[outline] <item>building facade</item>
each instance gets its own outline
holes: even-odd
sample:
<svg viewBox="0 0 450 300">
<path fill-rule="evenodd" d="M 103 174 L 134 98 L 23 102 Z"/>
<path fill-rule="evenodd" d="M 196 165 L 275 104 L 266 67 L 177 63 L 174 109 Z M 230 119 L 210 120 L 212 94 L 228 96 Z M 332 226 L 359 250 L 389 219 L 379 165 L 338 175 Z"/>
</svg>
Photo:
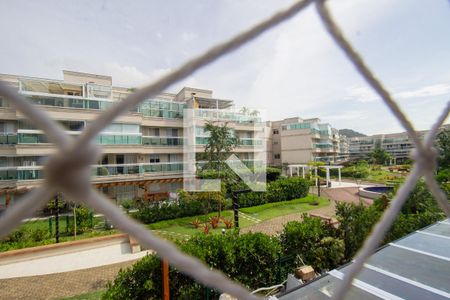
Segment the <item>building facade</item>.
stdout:
<svg viewBox="0 0 450 300">
<path fill-rule="evenodd" d="M 310 119 L 303 119 L 296 117 L 281 120 L 267 122 L 270 132 L 267 139 L 268 165 L 280 166 L 287 164 L 304 164 L 313 161 L 319 161 L 332 164 L 341 162 L 345 157 L 344 152 L 348 150 L 346 146 L 341 147 L 341 139 L 344 140 L 344 137 L 341 138 L 337 129 L 332 128 L 330 124 L 322 123 L 320 119 L 316 118 Z"/>
<path fill-rule="evenodd" d="M 410 158 L 410 153 L 413 148 L 414 150 L 414 144 L 406 132 L 400 132 L 402 133 L 385 134 L 381 134 L 363 137 L 354 137 L 349 139 L 350 160 L 368 159 L 371 152 L 377 148 L 385 150 L 392 156 L 391 164 L 399 164 L 403 163 Z M 429 131 L 416 131 L 420 139 L 424 138 Z M 442 125 L 442 129 L 450 129 L 450 124 Z"/>
<path fill-rule="evenodd" d="M 240 140 L 240 146 L 235 149 L 235 154 L 249 166 L 255 163 L 255 147 L 266 143 L 255 137 L 255 123 L 259 120 L 258 116 L 241 113 L 234 107 L 234 101 L 214 98 L 211 90 L 184 87 L 179 93 L 163 93 L 151 99 L 146 99 L 133 109 L 122 115 L 104 129 L 95 139 L 96 143 L 102 146 L 103 157 L 92 169 L 92 181 L 96 187 L 118 201 L 137 198 L 151 199 L 157 197 L 164 197 L 182 187 L 184 163 L 183 144 L 183 115 L 186 108 L 194 109 L 196 118 L 221 122 L 226 122 Z M 100 75 L 69 71 L 63 71 L 63 80 L 59 80 L 0 74 L 0 80 L 15 88 L 18 93 L 46 112 L 66 129 L 67 133 L 75 137 L 105 110 L 113 104 L 126 98 L 134 89 L 113 86 L 111 76 Z M 55 152 L 56 148 L 48 140 L 45 134 L 10 105 L 6 99 L 0 99 L 0 206 L 6 206 L 18 196 L 39 185 L 43 178 L 43 167 L 47 156 Z M 201 126 L 197 126 L 195 139 L 197 151 L 202 152 L 209 137 Z"/>
</svg>

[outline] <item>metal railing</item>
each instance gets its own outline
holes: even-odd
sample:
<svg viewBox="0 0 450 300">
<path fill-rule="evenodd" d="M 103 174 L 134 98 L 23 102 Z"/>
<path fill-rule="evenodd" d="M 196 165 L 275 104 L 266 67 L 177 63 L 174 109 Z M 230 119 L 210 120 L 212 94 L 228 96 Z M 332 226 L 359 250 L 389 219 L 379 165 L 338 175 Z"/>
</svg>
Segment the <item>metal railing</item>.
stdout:
<svg viewBox="0 0 450 300">
<path fill-rule="evenodd" d="M 57 192 L 63 192 L 67 198 L 77 202 L 83 202 L 106 216 L 121 230 L 137 238 L 143 246 L 153 249 L 163 258 L 168 260 L 173 266 L 203 284 L 235 296 L 240 299 L 257 299 L 247 289 L 236 283 L 220 272 L 212 270 L 197 259 L 184 254 L 174 245 L 155 236 L 142 225 L 124 215 L 121 210 L 90 186 L 91 165 L 98 161 L 101 151 L 92 141 L 101 131 L 107 125 L 120 115 L 132 109 L 145 99 L 156 96 L 169 86 L 188 76 L 197 70 L 213 62 L 218 58 L 239 48 L 275 26 L 294 16 L 309 5 L 314 3 L 322 22 L 335 42 L 347 56 L 358 72 L 380 97 L 408 133 L 415 147 L 412 157 L 415 163 L 411 173 L 399 189 L 394 199 L 356 256 L 354 262 L 333 295 L 333 299 L 343 299 L 353 280 L 367 259 L 372 254 L 398 214 L 409 193 L 419 179 L 423 176 L 430 190 L 446 215 L 450 217 L 450 206 L 445 195 L 440 189 L 433 176 L 436 169 L 436 151 L 433 144 L 439 128 L 449 114 L 450 102 L 430 130 L 424 141 L 420 140 L 411 123 L 389 93 L 366 65 L 363 60 L 346 39 L 326 8 L 324 0 L 304 0 L 296 2 L 286 9 L 278 12 L 269 18 L 228 40 L 213 47 L 201 55 L 196 57 L 154 82 L 134 92 L 122 101 L 115 103 L 86 128 L 80 136 L 76 139 L 67 135 L 62 128 L 43 111 L 35 106 L 4 84 L 0 82 L 0 96 L 5 98 L 40 129 L 46 132 L 49 140 L 57 146 L 60 151 L 50 157 L 45 167 L 45 180 L 42 186 L 31 191 L 7 209 L 0 219 L 0 237 L 3 237 L 20 224 L 21 220 L 31 216 L 34 211 L 40 207 Z"/>
</svg>

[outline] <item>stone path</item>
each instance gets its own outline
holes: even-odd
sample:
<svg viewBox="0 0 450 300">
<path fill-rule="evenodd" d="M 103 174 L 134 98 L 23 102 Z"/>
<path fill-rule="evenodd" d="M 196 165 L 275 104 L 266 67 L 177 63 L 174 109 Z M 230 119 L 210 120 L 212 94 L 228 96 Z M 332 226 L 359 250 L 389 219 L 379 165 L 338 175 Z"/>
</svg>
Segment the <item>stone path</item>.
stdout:
<svg viewBox="0 0 450 300">
<path fill-rule="evenodd" d="M 0 299 L 34 299 L 38 300 L 49 299 L 58 299 L 101 290 L 106 288 L 108 281 L 113 281 L 118 272 L 121 268 L 125 268 L 132 265 L 136 260 L 99 267 L 76 271 L 55 274 L 36 276 L 24 277 L 0 280 Z"/>
<path fill-rule="evenodd" d="M 316 209 L 311 210 L 304 212 L 292 214 L 287 215 L 278 217 L 247 227 L 240 230 L 241 233 L 254 232 L 261 232 L 270 235 L 277 235 L 282 231 L 285 224 L 291 221 L 301 221 L 304 213 L 314 213 L 330 217 L 334 216 L 335 209 L 335 205 L 333 201 L 331 201 L 330 205 Z"/>
</svg>

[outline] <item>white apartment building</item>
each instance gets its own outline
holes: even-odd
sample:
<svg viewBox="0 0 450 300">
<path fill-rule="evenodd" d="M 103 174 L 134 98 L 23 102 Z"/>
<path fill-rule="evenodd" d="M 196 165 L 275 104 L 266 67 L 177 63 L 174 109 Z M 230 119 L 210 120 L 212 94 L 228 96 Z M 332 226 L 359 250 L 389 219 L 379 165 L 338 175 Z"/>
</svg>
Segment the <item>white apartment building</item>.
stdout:
<svg viewBox="0 0 450 300">
<path fill-rule="evenodd" d="M 410 153 L 414 146 L 412 141 L 406 132 L 400 132 L 402 133 L 384 134 L 380 134 L 363 137 L 354 137 L 349 139 L 349 145 L 350 159 L 354 160 L 359 159 L 368 159 L 371 152 L 378 147 L 387 151 L 393 157 L 392 163 L 399 164 L 404 162 L 410 158 Z M 422 140 L 428 132 L 429 131 L 416 131 Z M 442 125 L 442 129 L 450 129 L 450 124 Z"/>
<path fill-rule="evenodd" d="M 341 138 L 337 129 L 332 128 L 330 124 L 322 123 L 319 118 L 305 119 L 294 117 L 276 121 L 267 122 L 268 127 L 270 127 L 270 133 L 267 140 L 268 164 L 270 165 L 279 166 L 287 164 L 305 164 L 312 161 L 320 161 L 328 163 L 340 163 L 345 157 L 342 151 L 347 151 L 346 147 L 341 148 L 340 142 Z"/>
<path fill-rule="evenodd" d="M 183 116 L 185 107 L 194 109 L 196 117 L 226 122 L 240 140 L 240 146 L 235 149 L 235 154 L 248 165 L 254 165 L 255 145 L 263 145 L 263 140 L 255 138 L 254 123 L 260 120 L 258 116 L 242 113 L 234 107 L 234 101 L 214 98 L 211 90 L 185 87 L 177 93 L 163 93 L 151 99 L 147 99 L 108 125 L 96 138 L 96 142 L 102 146 L 103 158 L 92 169 L 93 184 L 109 196 L 118 200 L 138 198 L 153 199 L 164 197 L 182 187 L 182 179 L 184 165 L 183 148 Z M 69 71 L 63 71 L 63 79 L 59 80 L 0 74 L 0 80 L 15 88 L 18 93 L 45 111 L 65 128 L 68 134 L 76 136 L 106 109 L 129 95 L 135 89 L 112 86 L 112 76 L 99 75 Z M 0 99 L 0 207 L 9 205 L 14 198 L 39 185 L 43 178 L 43 165 L 47 156 L 55 152 L 56 148 L 48 140 L 45 134 L 36 127 L 8 103 L 7 99 Z M 208 138 L 201 126 L 197 127 L 196 144 L 199 152 L 203 151 Z"/>
</svg>

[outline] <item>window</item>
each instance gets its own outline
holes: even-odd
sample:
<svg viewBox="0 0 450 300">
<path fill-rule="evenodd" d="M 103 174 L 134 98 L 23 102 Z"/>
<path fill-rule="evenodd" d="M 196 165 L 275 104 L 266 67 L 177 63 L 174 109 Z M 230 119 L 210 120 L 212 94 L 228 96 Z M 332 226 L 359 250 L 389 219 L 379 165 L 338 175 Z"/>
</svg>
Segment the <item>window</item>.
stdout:
<svg viewBox="0 0 450 300">
<path fill-rule="evenodd" d="M 279 134 L 279 130 L 278 129 L 274 129 L 273 132 L 273 134 Z"/>
<path fill-rule="evenodd" d="M 273 145 L 278 145 L 278 142 L 273 142 Z"/>
<path fill-rule="evenodd" d="M 158 163 L 160 162 L 160 158 L 159 155 L 155 154 L 151 154 L 150 157 L 150 163 Z"/>
<path fill-rule="evenodd" d="M 154 136 L 160 136 L 160 129 L 158 128 L 154 128 Z"/>
<path fill-rule="evenodd" d="M 170 129 L 168 129 L 168 136 L 177 137 L 178 135 L 178 129 L 174 128 Z"/>
<path fill-rule="evenodd" d="M 275 154 L 274 157 L 274 159 L 280 159 L 280 154 Z"/>
</svg>

